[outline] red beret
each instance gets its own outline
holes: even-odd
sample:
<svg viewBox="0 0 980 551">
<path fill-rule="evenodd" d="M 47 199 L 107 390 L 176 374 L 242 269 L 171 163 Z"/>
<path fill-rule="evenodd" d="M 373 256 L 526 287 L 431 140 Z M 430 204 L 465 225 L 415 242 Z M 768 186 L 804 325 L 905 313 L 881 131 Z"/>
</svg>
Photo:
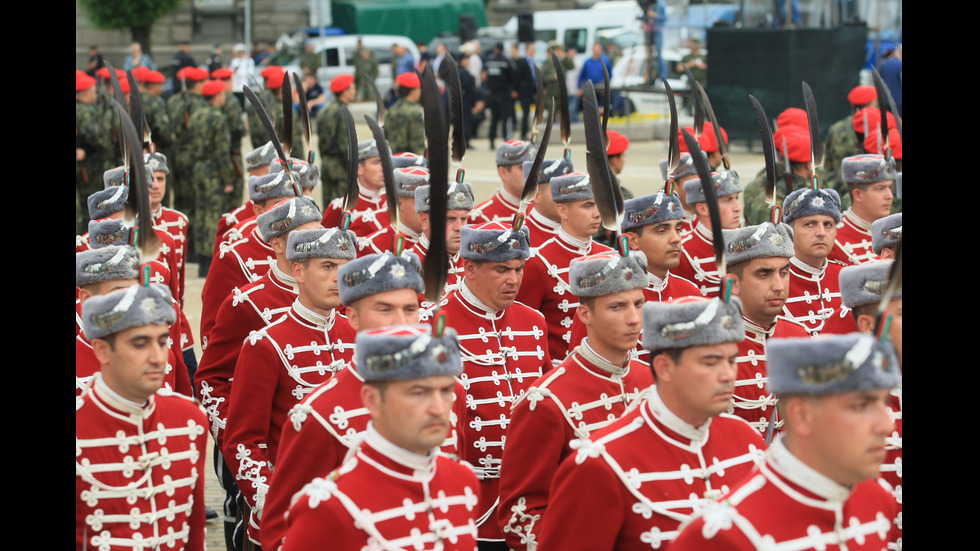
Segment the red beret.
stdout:
<svg viewBox="0 0 980 551">
<path fill-rule="evenodd" d="M 354 75 L 350 74 L 340 74 L 330 81 L 330 91 L 336 94 L 348 89 L 354 81 Z"/>
<path fill-rule="evenodd" d="M 83 76 L 83 75 L 88 76 L 86 72 L 81 70 L 76 69 L 76 80 Z"/>
<path fill-rule="evenodd" d="M 808 117 L 806 111 L 802 109 L 794 107 L 790 107 L 779 114 L 776 120 L 776 125 L 777 129 L 781 129 L 787 126 L 793 126 L 808 130 L 809 126 Z"/>
<path fill-rule="evenodd" d="M 80 92 L 85 90 L 95 85 L 97 81 L 83 72 L 81 75 L 76 75 L 76 92 Z"/>
<path fill-rule="evenodd" d="M 719 146 L 718 146 L 712 122 L 705 122 L 703 131 L 699 139 L 699 144 L 703 152 L 707 154 L 719 151 Z M 727 133 L 722 126 L 721 131 L 722 137 L 726 144 L 729 142 Z"/>
<path fill-rule="evenodd" d="M 412 89 L 415 88 L 419 88 L 421 85 L 420 80 L 418 76 L 415 72 L 405 72 L 398 76 L 396 80 L 399 86 Z"/>
<path fill-rule="evenodd" d="M 268 89 L 278 89 L 282 87 L 285 74 L 285 70 L 278 66 L 274 68 L 278 70 L 268 71 L 268 73 L 263 75 L 266 80 L 265 84 Z"/>
<path fill-rule="evenodd" d="M 607 134 L 608 137 L 607 156 L 613 156 L 618 155 L 626 151 L 630 143 L 626 137 L 615 131 L 608 131 Z"/>
<path fill-rule="evenodd" d="M 111 80 L 111 76 L 107 67 L 103 67 L 96 72 L 96 76 L 105 80 Z M 120 81 L 127 80 L 127 76 L 124 70 L 116 69 L 116 74 Z"/>
<path fill-rule="evenodd" d="M 284 71 L 281 66 L 270 65 L 263 68 L 260 74 L 263 78 L 267 79 L 271 75 L 275 73 Z"/>
<path fill-rule="evenodd" d="M 234 73 L 231 69 L 224 68 L 220 68 L 211 73 L 211 77 L 214 79 L 231 79 Z"/>
<path fill-rule="evenodd" d="M 132 69 L 131 71 L 134 77 L 137 82 L 144 82 L 144 79 L 147 73 L 151 70 L 143 66 L 139 66 Z"/>
<path fill-rule="evenodd" d="M 880 127 L 880 109 L 877 107 L 867 107 L 858 111 L 854 116 L 852 120 L 852 124 L 855 131 L 862 134 L 868 134 L 865 130 L 865 120 L 872 130 Z M 888 111 L 887 115 L 889 128 L 895 127 L 895 120 L 892 113 Z"/>
<path fill-rule="evenodd" d="M 784 151 L 783 146 L 785 140 L 786 149 L 790 161 L 800 163 L 808 162 L 812 160 L 811 141 L 808 130 L 790 126 L 780 126 L 773 135 L 773 139 L 777 155 L 782 156 Z"/>
<path fill-rule="evenodd" d="M 161 84 L 166 81 L 166 77 L 159 71 L 152 70 L 146 72 L 145 77 L 144 83 L 149 84 Z"/>
<path fill-rule="evenodd" d="M 194 67 L 186 67 L 177 72 L 177 76 L 178 80 L 184 80 L 194 82 L 199 82 L 208 80 L 209 75 L 207 70 L 205 69 Z"/>
<path fill-rule="evenodd" d="M 866 85 L 860 85 L 853 88 L 848 94 L 847 98 L 850 103 L 856 107 L 862 107 L 868 105 L 878 97 L 874 86 Z"/>
<path fill-rule="evenodd" d="M 902 145 L 899 133 L 896 127 L 889 127 L 888 145 L 891 147 L 894 158 L 898 159 L 902 159 Z M 883 152 L 879 150 L 879 145 L 880 129 L 866 134 L 864 142 L 864 148 L 866 152 L 873 154 L 882 154 Z M 882 142 L 881 146 L 885 145 Z"/>
<path fill-rule="evenodd" d="M 693 127 L 680 127 L 678 131 L 679 153 L 689 153 L 689 150 L 683 136 L 683 131 L 687 130 L 692 137 L 696 135 Z"/>
<path fill-rule="evenodd" d="M 226 89 L 227 85 L 224 81 L 218 80 L 209 80 L 204 83 L 202 90 L 202 95 L 206 97 L 211 97 L 216 95 L 220 93 Z"/>
<path fill-rule="evenodd" d="M 130 92 L 130 87 L 129 83 L 128 78 L 124 78 L 126 79 L 120 79 L 119 84 L 120 89 L 122 93 L 127 94 Z"/>
</svg>

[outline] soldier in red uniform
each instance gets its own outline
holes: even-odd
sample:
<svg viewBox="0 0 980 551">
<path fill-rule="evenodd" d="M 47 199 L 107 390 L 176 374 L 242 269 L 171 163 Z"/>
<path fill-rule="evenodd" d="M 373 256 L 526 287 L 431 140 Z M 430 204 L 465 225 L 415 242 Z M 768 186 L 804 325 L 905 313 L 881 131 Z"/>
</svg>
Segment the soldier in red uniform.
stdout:
<svg viewBox="0 0 980 551">
<path fill-rule="evenodd" d="M 507 223 L 511 222 L 518 211 L 525 182 L 523 167 L 524 162 L 533 162 L 536 150 L 532 142 L 516 140 L 508 140 L 498 146 L 496 152 L 496 162 L 498 175 L 502 183 L 501 187 L 488 199 L 472 209 L 469 218 L 471 222 L 476 223 L 501 220 Z"/>
<path fill-rule="evenodd" d="M 642 328 L 647 259 L 642 252 L 631 253 L 625 257 L 616 252 L 609 251 L 573 260 L 568 268 L 571 293 L 580 298 L 577 315 L 588 334 L 571 352 L 562 364 L 541 377 L 514 405 L 501 464 L 499 523 L 512 550 L 534 549 L 549 506 L 549 486 L 562 461 L 573 452 L 568 444 L 577 438 L 588 438 L 595 432 L 615 421 L 653 382 L 649 367 L 635 360 L 634 353 Z M 553 522 L 564 523 L 561 516 Z"/>
<path fill-rule="evenodd" d="M 766 461 L 716 503 L 708 507 L 682 531 L 672 547 L 673 551 L 776 549 L 875 550 L 894 548 L 896 541 L 890 522 L 895 515 L 895 501 L 875 478 L 885 454 L 885 442 L 893 427 L 887 406 L 889 390 L 901 382 L 893 347 L 868 335 L 826 335 L 811 339 L 775 339 L 770 350 L 769 390 L 779 397 L 780 416 L 786 420 L 785 430 L 767 451 Z"/>
<path fill-rule="evenodd" d="M 152 172 L 151 186 L 149 192 L 149 202 L 153 217 L 154 229 L 166 231 L 173 239 L 174 245 L 174 257 L 176 264 L 171 270 L 178 283 L 178 294 L 174 296 L 182 307 L 184 302 L 186 258 L 186 247 L 188 231 L 188 218 L 185 213 L 163 206 L 167 191 L 167 179 L 169 172 L 166 156 L 161 153 L 149 153 L 144 155 L 144 162 L 148 170 Z M 193 341 L 189 345 L 193 348 Z"/>
<path fill-rule="evenodd" d="M 138 284 L 87 300 L 82 308 L 85 329 L 101 368 L 89 385 L 90 391 L 76 399 L 76 549 L 111 549 L 131 548 L 203 551 L 205 547 L 204 465 L 207 441 L 205 416 L 191 399 L 161 391 L 168 355 L 169 327 L 176 319 L 174 300 L 167 287 L 155 284 L 145 287 Z"/>
<path fill-rule="evenodd" d="M 893 260 L 884 260 L 845 268 L 840 272 L 840 285 L 844 303 L 850 308 L 860 332 L 873 335 L 877 318 L 877 310 L 882 299 L 882 293 L 887 288 Z M 900 540 L 902 533 L 902 519 L 903 503 L 902 494 L 903 478 L 902 455 L 902 385 L 900 384 L 891 391 L 889 407 L 895 427 L 886 440 L 886 458 L 880 469 L 881 478 L 890 484 L 898 506 L 898 514 L 892 519 Z M 902 367 L 902 327 L 903 315 L 901 286 L 892 295 L 887 308 L 890 315 L 887 335 L 895 350 L 900 372 Z"/>
<path fill-rule="evenodd" d="M 376 254 L 393 251 L 395 235 L 399 233 L 405 236 L 404 249 L 411 249 L 418 243 L 422 228 L 415 206 L 415 190 L 421 186 L 427 186 L 429 181 L 429 172 L 427 168 L 414 166 L 393 169 L 394 184 L 397 193 L 398 209 L 398 227 L 388 226 L 366 237 L 359 237 L 359 255 Z"/>
<path fill-rule="evenodd" d="M 738 374 L 730 412 L 747 420 L 760 433 L 778 429 L 782 424 L 771 419 L 775 412 L 776 399 L 766 390 L 767 370 L 767 342 L 772 338 L 808 336 L 806 330 L 794 321 L 779 317 L 786 302 L 789 290 L 790 259 L 794 254 L 793 241 L 788 225 L 767 223 L 723 232 L 727 250 L 727 272 L 737 278 L 731 293 L 741 298 L 746 338 L 739 343 Z"/>
<path fill-rule="evenodd" d="M 471 469 L 438 453 L 438 447 L 448 434 L 457 376 L 461 371 L 459 347 L 452 328 L 443 335 L 432 335 L 429 325 L 394 326 L 361 333 L 357 336 L 357 366 L 365 382 L 359 395 L 372 418 L 362 442 L 351 453 L 350 459 L 328 476 L 314 479 L 296 497 L 286 517 L 287 528 L 282 549 L 304 551 L 327 546 L 338 549 L 475 549 L 477 532 L 474 517 L 481 491 Z"/>
<path fill-rule="evenodd" d="M 883 259 L 894 259 L 896 254 L 896 248 L 902 237 L 902 213 L 901 212 L 876 220 L 872 225 L 872 249 L 875 255 Z M 899 173 L 899 181 L 901 178 L 901 173 Z"/>
<path fill-rule="evenodd" d="M 872 250 L 872 240 L 871 227 L 873 222 L 889 215 L 894 197 L 892 188 L 897 175 L 894 159 L 887 159 L 881 155 L 859 155 L 845 158 L 842 163 L 842 177 L 848 188 L 852 202 L 851 207 L 845 211 L 839 224 L 835 246 L 831 258 L 842 261 L 846 264 L 858 264 L 874 260 L 876 256 Z"/>
<path fill-rule="evenodd" d="M 334 310 L 340 303 L 337 283 L 339 267 L 355 257 L 356 235 L 348 230 L 322 228 L 290 232 L 286 252 L 300 293 L 286 314 L 263 328 L 250 334 L 244 345 L 234 372 L 234 382 L 229 399 L 227 426 L 222 450 L 230 467 L 237 472 L 235 477 L 247 508 L 241 511 L 250 511 L 247 536 L 254 545 L 261 545 L 259 528 L 270 478 L 276 462 L 279 441 L 289 410 L 314 389 L 344 367 L 353 355 L 355 333 L 344 316 Z"/>
<path fill-rule="evenodd" d="M 269 490 L 260 528 L 264 548 L 274 551 L 280 548 L 286 527 L 285 516 L 294 495 L 313 479 L 327 475 L 342 464 L 350 448 L 355 446 L 367 428 L 371 416 L 360 400 L 360 390 L 364 382 L 352 360 L 331 379 L 315 389 L 289 412 L 289 421 L 283 426 L 274 474 L 269 483 Z M 368 255 L 351 261 L 340 268 L 338 280 L 339 293 L 351 326 L 357 332 L 413 323 L 418 321 L 418 294 L 424 290 L 420 264 L 416 255 L 406 252 L 397 256 L 389 253 Z M 451 446 L 442 448 L 448 453 L 456 455 L 455 439 Z M 461 408 L 464 402 L 461 398 L 458 404 Z"/>
<path fill-rule="evenodd" d="M 223 214 L 219 221 L 216 234 L 215 251 L 221 243 L 229 241 L 228 230 L 256 217 L 253 200 L 251 198 L 242 205 L 228 213 Z M 268 173 L 272 162 L 278 159 L 274 145 L 270 141 L 245 155 L 245 159 L 249 182 L 254 177 L 264 176 Z"/>
<path fill-rule="evenodd" d="M 619 419 L 587 439 L 577 440 L 570 446 L 577 451 L 562 463 L 551 486 L 552 504 L 543 528 L 538 549 L 668 549 L 681 523 L 746 475 L 761 458 L 765 445 L 761 437 L 741 419 L 726 414 L 735 385 L 737 345 L 744 337 L 738 298 L 725 302 L 717 298 L 685 297 L 669 303 L 655 302 L 643 306 L 644 346 L 650 350 L 656 384 Z"/>
<path fill-rule="evenodd" d="M 460 254 L 461 229 L 467 222 L 469 214 L 474 204 L 474 196 L 471 184 L 464 182 L 460 183 L 454 182 L 449 184 L 446 218 L 446 251 L 449 256 L 449 268 L 445 292 L 447 293 L 456 288 L 463 277 L 463 258 Z M 429 237 L 431 233 L 430 212 L 431 208 L 429 198 L 430 186 L 425 185 L 415 188 L 415 208 L 422 230 L 419 240 L 411 250 L 419 257 L 420 262 L 424 263 L 429 250 Z"/>
<path fill-rule="evenodd" d="M 690 233 L 685 236 L 682 242 L 683 252 L 680 264 L 674 273 L 698 285 L 702 296 L 711 297 L 717 296 L 722 274 L 718 273 L 714 255 L 713 234 L 708 208 L 700 179 L 694 178 L 683 184 L 688 204 L 693 205 L 699 222 Z M 742 191 L 742 186 L 735 171 L 723 171 L 712 173 L 711 178 L 716 190 L 723 229 L 732 230 L 739 227 L 741 210 L 737 197 Z"/>
<path fill-rule="evenodd" d="M 801 324 L 811 336 L 823 333 L 842 334 L 854 332 L 857 328 L 847 309 L 841 302 L 839 274 L 845 264 L 827 259 L 833 248 L 838 224 L 840 220 L 840 199 L 835 189 L 797 189 L 785 198 L 783 206 L 783 220 L 793 228 L 794 255 L 790 260 L 790 287 L 782 315 Z"/>
<path fill-rule="evenodd" d="M 568 354 L 571 338 L 571 329 L 579 301 L 570 291 L 568 276 L 569 265 L 573 259 L 611 250 L 608 246 L 594 242 L 592 238 L 600 226 L 600 216 L 595 200 L 588 174 L 575 172 L 564 176 L 553 177 L 550 183 L 551 196 L 554 200 L 561 224 L 556 235 L 546 241 L 538 248 L 533 250 L 525 268 L 526 283 L 522 285 L 518 294 L 519 301 L 544 315 L 548 322 L 548 351 L 554 365 L 560 364 Z"/>
<path fill-rule="evenodd" d="M 567 175 L 573 172 L 573 166 L 571 162 L 564 159 L 551 159 L 544 160 L 538 176 L 538 184 L 536 193 L 532 202 L 533 206 L 526 216 L 525 223 L 530 231 L 530 243 L 532 248 L 538 248 L 550 239 L 556 236 L 560 225 L 556 204 L 552 199 L 550 182 L 552 178 Z M 523 173 L 526 178 L 532 167 L 534 161 L 526 161 L 523 165 Z"/>
<path fill-rule="evenodd" d="M 689 153 L 681 153 L 679 157 L 679 162 L 678 166 L 672 173 L 668 173 L 668 169 L 669 159 L 662 159 L 660 162 L 660 167 L 662 178 L 666 181 L 673 179 L 675 183 L 675 187 L 674 191 L 678 194 L 683 211 L 683 216 L 682 235 L 686 235 L 692 231 L 696 224 L 697 216 L 693 208 L 687 203 L 687 197 L 684 185 L 687 181 L 697 178 L 697 172 L 693 163 L 693 159 Z M 683 143 L 683 137 L 680 142 Z"/>
<path fill-rule="evenodd" d="M 372 139 L 358 142 L 358 194 L 356 204 L 349 208 L 351 216 L 350 230 L 355 232 L 359 237 L 366 237 L 391 225 L 387 208 L 383 170 L 376 140 Z M 341 196 L 330 202 L 324 210 L 322 225 L 329 228 L 338 226 L 344 213 L 343 208 L 344 197 Z"/>
</svg>

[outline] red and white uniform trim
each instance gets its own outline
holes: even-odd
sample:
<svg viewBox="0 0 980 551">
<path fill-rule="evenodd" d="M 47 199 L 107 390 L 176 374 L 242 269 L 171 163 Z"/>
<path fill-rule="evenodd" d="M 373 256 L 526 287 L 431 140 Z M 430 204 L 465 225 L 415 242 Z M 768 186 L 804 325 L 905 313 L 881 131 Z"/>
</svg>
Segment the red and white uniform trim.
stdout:
<svg viewBox="0 0 980 551">
<path fill-rule="evenodd" d="M 525 223 L 529 229 L 529 243 L 532 248 L 539 248 L 547 241 L 557 236 L 560 226 L 560 222 L 552 220 L 544 216 L 537 210 L 531 207 L 525 218 Z"/>
<path fill-rule="evenodd" d="M 385 228 L 390 226 L 390 220 L 385 193 L 372 191 L 359 184 L 358 197 L 357 202 L 351 210 L 351 223 L 348 229 L 352 231 L 359 237 L 366 237 Z M 344 197 L 340 197 L 330 202 L 324 210 L 322 225 L 327 228 L 339 227 L 344 211 L 342 210 Z"/>
<path fill-rule="evenodd" d="M 829 256 L 830 259 L 838 260 L 848 265 L 856 265 L 872 261 L 877 259 L 877 255 L 873 252 L 872 245 L 871 223 L 859 218 L 850 207 L 842 216 L 841 221 L 838 225 L 838 229 L 834 246 Z"/>
<path fill-rule="evenodd" d="M 371 254 L 380 254 L 393 251 L 394 243 L 395 229 L 390 225 L 366 237 L 358 237 L 358 255 L 359 257 Z M 399 222 L 397 231 L 405 236 L 404 250 L 411 250 L 418 242 L 421 234 L 404 226 Z"/>
<path fill-rule="evenodd" d="M 470 211 L 469 218 L 472 224 L 494 221 L 499 221 L 511 222 L 518 211 L 521 198 L 513 196 L 501 187 L 488 199 L 478 205 Z"/>
<path fill-rule="evenodd" d="M 839 274 L 844 265 L 837 261 L 825 260 L 823 267 L 818 270 L 794 257 L 790 261 L 790 287 L 787 300 L 783 309 L 783 316 L 804 327 L 810 335 L 827 334 L 845 334 L 858 331 L 850 309 L 842 304 L 839 280 Z"/>
<path fill-rule="evenodd" d="M 682 238 L 682 253 L 680 265 L 674 270 L 675 274 L 694 283 L 699 289 L 702 296 L 710 298 L 716 297 L 719 293 L 721 277 L 717 269 L 715 257 L 712 232 L 703 223 L 698 222 L 694 229 Z"/>
</svg>

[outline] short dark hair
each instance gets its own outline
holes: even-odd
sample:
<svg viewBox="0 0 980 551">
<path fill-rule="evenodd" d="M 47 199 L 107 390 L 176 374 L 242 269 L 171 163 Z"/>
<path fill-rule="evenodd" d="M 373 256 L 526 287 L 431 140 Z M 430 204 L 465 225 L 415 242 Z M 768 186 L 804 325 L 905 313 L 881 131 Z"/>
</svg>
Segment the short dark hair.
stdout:
<svg viewBox="0 0 980 551">
<path fill-rule="evenodd" d="M 595 305 L 596 297 L 592 296 L 584 296 L 580 298 L 580 304 L 589 308 L 589 309 L 594 311 Z"/>
<path fill-rule="evenodd" d="M 878 304 L 874 303 L 854 307 L 850 310 L 854 319 L 855 323 L 857 323 L 860 316 L 865 315 L 873 317 L 873 318 L 877 316 L 877 312 Z"/>
<path fill-rule="evenodd" d="M 651 370 L 655 382 L 658 382 L 656 371 L 653 367 L 653 359 L 660 354 L 665 354 L 670 358 L 672 362 L 676 364 L 680 362 L 680 358 L 685 349 L 683 348 L 666 348 L 668 349 L 652 350 L 650 352 L 650 362 Z"/>
</svg>

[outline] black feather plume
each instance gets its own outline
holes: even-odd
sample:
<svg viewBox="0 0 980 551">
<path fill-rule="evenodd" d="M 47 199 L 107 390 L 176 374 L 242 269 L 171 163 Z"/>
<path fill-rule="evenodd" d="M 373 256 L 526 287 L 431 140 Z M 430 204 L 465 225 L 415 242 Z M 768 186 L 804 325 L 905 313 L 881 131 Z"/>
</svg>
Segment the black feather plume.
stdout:
<svg viewBox="0 0 980 551">
<path fill-rule="evenodd" d="M 274 125 L 263 103 L 247 85 L 243 85 L 243 93 L 252 105 L 266 130 L 284 168 L 288 167 L 288 159 L 283 149 L 283 147 L 276 133 Z"/>
<path fill-rule="evenodd" d="M 383 99 L 376 85 L 372 79 L 367 80 L 370 84 L 373 91 L 376 103 L 376 119 L 379 125 L 383 127 L 386 111 L 383 101 Z"/>
<path fill-rule="evenodd" d="M 720 123 L 714 112 L 709 99 L 702 85 L 694 80 L 694 86 L 708 120 L 712 123 L 713 129 L 719 150 L 718 150 L 723 160 L 725 170 L 731 169 L 729 163 L 727 156 L 727 145 L 724 139 Z"/>
<path fill-rule="evenodd" d="M 538 187 L 538 177 L 545 158 L 552 130 L 554 117 L 554 99 L 552 99 L 552 104 L 548 112 L 548 120 L 534 160 L 525 180 L 525 185 L 521 195 L 521 199 L 519 213 L 524 214 L 528 205 L 535 195 Z"/>
<path fill-rule="evenodd" d="M 381 161 L 386 193 L 386 202 L 388 209 L 391 227 L 397 229 L 399 220 L 398 201 L 398 196 L 393 174 L 393 166 L 391 158 L 391 153 L 387 142 L 383 130 L 377 122 L 369 116 L 365 114 L 364 118 L 372 133 L 373 137 L 377 144 L 379 155 Z"/>
<path fill-rule="evenodd" d="M 703 132 L 705 117 L 704 110 L 701 98 L 697 91 L 697 82 L 689 69 L 685 64 L 684 69 L 688 79 L 689 86 L 693 108 L 693 113 L 695 137 L 699 137 Z"/>
<path fill-rule="evenodd" d="M 720 210 L 718 202 L 717 191 L 711 178 L 711 170 L 701 150 L 698 140 L 686 130 L 682 130 L 683 136 L 698 174 L 705 197 L 705 202 L 709 210 L 709 218 L 712 226 L 713 246 L 717 269 L 720 274 L 725 274 L 727 270 L 726 249 L 722 229 L 722 224 Z"/>
<path fill-rule="evenodd" d="M 292 73 L 300 105 L 301 127 L 305 145 L 309 148 L 312 135 L 312 124 L 305 91 L 303 87 L 302 82 L 298 74 Z"/>
<path fill-rule="evenodd" d="M 342 211 L 346 212 L 353 208 L 357 203 L 359 191 L 358 180 L 358 143 L 355 125 L 353 118 L 346 104 L 341 103 L 341 108 L 345 118 L 348 141 L 348 178 L 346 190 L 342 207 Z"/>
<path fill-rule="evenodd" d="M 546 89 L 543 83 L 543 79 L 539 78 L 535 78 L 537 87 L 536 94 L 535 113 L 534 115 L 531 139 L 537 145 L 536 138 L 543 120 L 544 114 L 546 107 Z M 552 103 L 551 110 L 553 111 L 554 107 Z M 553 112 L 550 117 L 553 121 Z"/>
<path fill-rule="evenodd" d="M 114 100 L 114 106 L 120 121 L 120 141 L 126 141 L 129 156 L 124 159 L 124 163 L 129 172 L 129 195 L 127 201 L 127 213 L 140 228 L 137 236 L 136 247 L 140 252 L 143 260 L 147 261 L 155 259 L 159 253 L 161 242 L 153 228 L 152 215 L 149 202 L 149 185 L 140 142 L 140 138 L 124 104 Z"/>
<path fill-rule="evenodd" d="M 586 81 L 583 92 L 583 120 L 585 128 L 586 148 L 586 164 L 596 204 L 601 216 L 603 227 L 617 234 L 621 233 L 621 223 L 624 212 L 624 203 L 621 190 L 612 173 L 602 138 L 601 122 L 594 87 L 591 81 Z"/>
<path fill-rule="evenodd" d="M 451 159 L 457 164 L 461 163 L 466 150 L 466 144 L 463 123 L 463 109 L 460 80 L 457 65 L 451 55 L 447 54 L 439 68 L 445 67 L 446 73 L 444 80 L 448 86 L 449 90 L 452 131 Z"/>
<path fill-rule="evenodd" d="M 604 104 L 602 115 L 602 130 L 603 144 L 608 147 L 608 141 L 609 143 L 607 128 L 608 121 L 611 109 L 611 97 L 610 76 L 604 60 L 600 57 L 600 61 L 603 71 L 603 86 Z"/>
<path fill-rule="evenodd" d="M 284 76 L 282 86 L 280 90 L 281 94 L 283 121 L 283 149 L 287 156 L 291 153 L 292 149 L 293 131 L 293 116 L 292 87 L 288 74 Z"/>
<path fill-rule="evenodd" d="M 822 164 L 824 156 L 824 145 L 820 137 L 820 131 L 816 101 L 810 86 L 804 81 L 802 86 L 808 121 L 811 143 L 812 168 L 815 172 Z"/>
<path fill-rule="evenodd" d="M 666 78 L 661 77 L 665 90 L 666 96 L 668 100 L 670 116 L 670 126 L 668 140 L 668 181 L 679 165 L 680 159 L 680 154 L 678 132 L 678 118 L 675 98 L 672 90 Z"/>
<path fill-rule="evenodd" d="M 443 110 L 444 103 L 431 68 L 428 64 L 422 74 L 422 101 L 424 116 L 424 128 L 428 146 L 430 179 L 430 210 L 429 214 L 430 226 L 430 247 L 423 264 L 423 271 L 425 287 L 424 294 L 427 301 L 437 304 L 440 299 L 448 277 L 448 256 L 446 248 L 446 221 L 448 202 L 448 174 L 449 164 L 447 127 Z"/>
<path fill-rule="evenodd" d="M 130 91 L 129 110 L 131 119 L 135 126 L 137 135 L 140 139 L 141 144 L 139 151 L 142 152 L 142 143 L 153 141 L 149 135 L 149 126 L 146 120 L 141 94 L 138 83 L 135 78 L 131 70 L 126 71 L 128 82 L 130 86 Z"/>
<path fill-rule="evenodd" d="M 887 129 L 887 117 L 882 107 L 886 104 L 893 115 L 895 124 L 898 131 L 900 139 L 902 139 L 902 126 L 896 104 L 888 87 L 884 83 L 877 69 L 873 67 L 872 72 L 874 84 L 876 89 L 879 107 L 882 111 L 882 128 Z M 883 130 L 883 139 L 887 140 L 887 131 Z"/>
<path fill-rule="evenodd" d="M 753 95 L 749 95 L 757 123 L 760 133 L 766 169 L 766 178 L 765 195 L 766 201 L 774 205 L 776 201 L 776 190 L 775 185 L 777 176 L 776 171 L 775 146 L 774 146 L 772 133 L 765 110 L 759 101 Z"/>
<path fill-rule="evenodd" d="M 109 73 L 113 91 L 113 99 L 128 113 L 128 104 L 121 87 L 116 70 L 108 61 L 105 61 L 105 66 Z M 120 136 L 118 143 L 121 158 L 125 159 L 128 157 L 127 142 Z"/>
<path fill-rule="evenodd" d="M 553 50 L 549 50 L 551 60 L 555 67 L 559 90 L 559 95 L 561 99 L 560 133 L 563 144 L 567 149 L 570 142 L 571 123 L 570 116 L 567 85 L 561 61 Z"/>
</svg>

